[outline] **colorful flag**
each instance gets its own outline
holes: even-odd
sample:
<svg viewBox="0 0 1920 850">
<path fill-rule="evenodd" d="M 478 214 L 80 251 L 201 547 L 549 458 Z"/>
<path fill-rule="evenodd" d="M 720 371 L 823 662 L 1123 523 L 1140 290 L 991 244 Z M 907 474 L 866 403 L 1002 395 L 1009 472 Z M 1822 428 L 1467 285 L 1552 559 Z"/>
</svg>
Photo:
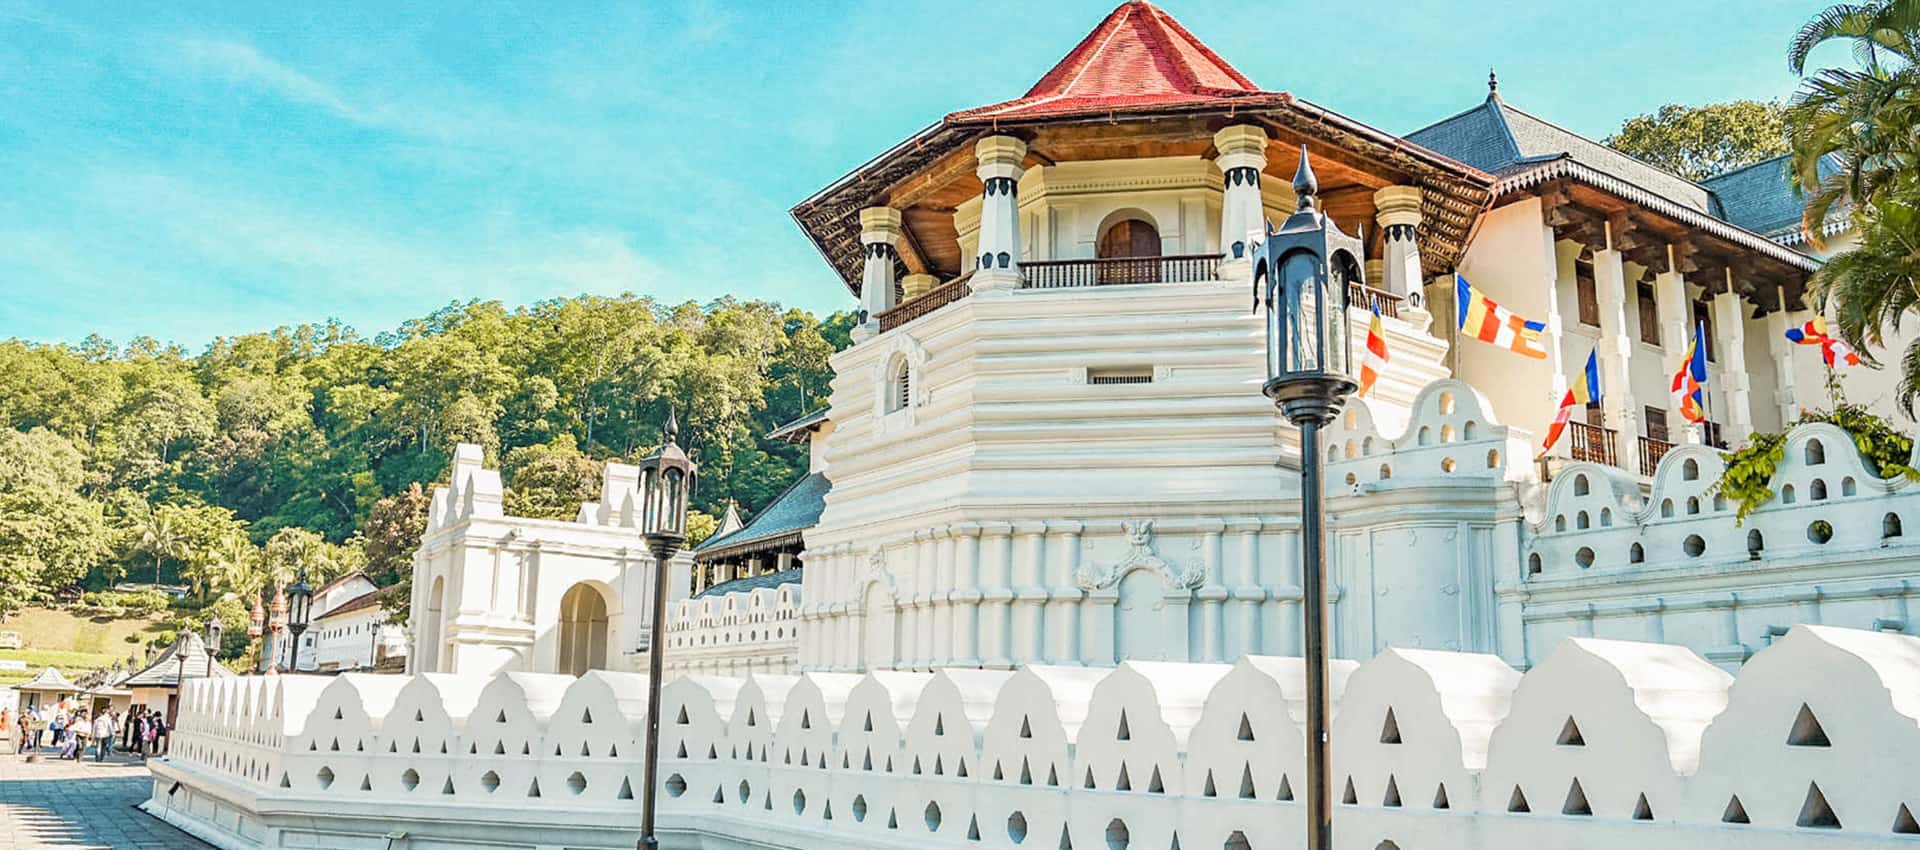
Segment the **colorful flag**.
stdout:
<svg viewBox="0 0 1920 850">
<path fill-rule="evenodd" d="M 1591 405 L 1599 403 L 1602 397 L 1599 371 L 1597 363 L 1597 351 L 1591 352 L 1581 376 L 1567 392 L 1560 403 L 1541 450 L 1535 460 L 1545 457 L 1564 432 L 1576 405 Z"/>
<path fill-rule="evenodd" d="M 1456 274 L 1457 323 L 1460 330 L 1475 338 L 1536 359 L 1545 359 L 1547 354 L 1542 337 L 1545 327 L 1544 323 L 1525 320 L 1483 295 L 1462 276 Z"/>
<path fill-rule="evenodd" d="M 1671 388 L 1673 404 L 1689 422 L 1700 423 L 1706 420 L 1703 388 L 1707 378 L 1706 351 L 1703 325 L 1696 325 L 1696 332 L 1691 342 L 1683 364 L 1673 377 Z"/>
<path fill-rule="evenodd" d="M 1361 369 L 1359 395 L 1365 395 L 1374 384 L 1387 365 L 1389 358 L 1383 324 L 1377 302 L 1372 306 L 1372 312 Z"/>
<path fill-rule="evenodd" d="M 1824 316 L 1817 315 L 1799 327 L 1789 329 L 1784 333 L 1787 339 L 1801 345 L 1816 345 L 1820 347 L 1824 363 L 1830 368 L 1859 365 L 1860 359 L 1857 353 L 1846 343 L 1834 337 L 1828 332 Z"/>
</svg>

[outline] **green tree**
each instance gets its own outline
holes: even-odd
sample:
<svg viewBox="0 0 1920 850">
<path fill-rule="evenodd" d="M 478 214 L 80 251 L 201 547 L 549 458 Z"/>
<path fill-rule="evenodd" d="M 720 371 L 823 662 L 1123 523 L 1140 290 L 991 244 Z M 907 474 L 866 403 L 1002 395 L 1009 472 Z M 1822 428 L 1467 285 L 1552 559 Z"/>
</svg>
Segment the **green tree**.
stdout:
<svg viewBox="0 0 1920 850">
<path fill-rule="evenodd" d="M 48 600 L 55 594 L 74 585 L 97 563 L 110 555 L 110 543 L 100 505 L 73 494 L 45 488 L 31 487 L 0 493 L 0 613 L 8 613 L 30 603 Z"/>
<path fill-rule="evenodd" d="M 1607 145 L 1689 179 L 1699 180 L 1788 152 L 1784 122 L 1784 107 L 1779 103 L 1741 100 L 1694 107 L 1668 103 L 1653 113 L 1626 119 L 1618 132 L 1604 140 Z"/>
<path fill-rule="evenodd" d="M 1831 6 L 1811 19 L 1794 38 L 1788 50 L 1789 67 L 1804 79 L 1786 113 L 1793 180 L 1807 201 L 1803 219 L 1815 244 L 1821 244 L 1822 225 L 1843 210 L 1860 237 L 1857 246 L 1832 258 L 1814 276 L 1812 289 L 1820 303 L 1833 305 L 1839 333 L 1873 366 L 1889 332 L 1912 318 L 1920 302 L 1914 278 L 1920 266 L 1920 192 L 1920 72 L 1914 65 L 1920 57 L 1920 0 L 1883 0 L 1873 3 Z M 1910 416 L 1920 392 L 1920 345 L 1900 353 L 1902 377 L 1896 393 Z M 1853 67 L 1827 67 L 1809 73 L 1806 64 L 1815 50 L 1830 43 L 1850 47 Z"/>
<path fill-rule="evenodd" d="M 507 488 L 503 508 L 511 516 L 571 520 L 577 515 L 582 502 L 595 500 L 599 494 L 602 466 L 580 452 L 571 434 L 561 434 L 548 443 L 517 447 L 508 452 L 502 463 L 502 475 Z"/>
<path fill-rule="evenodd" d="M 162 583 L 162 564 L 167 559 L 177 559 L 186 555 L 188 540 L 185 530 L 180 527 L 178 515 L 166 505 L 155 506 L 148 503 L 143 514 L 135 519 L 138 549 L 153 557 L 154 584 Z"/>
<path fill-rule="evenodd" d="M 0 431 L 0 493 L 36 487 L 62 492 L 77 492 L 85 480 L 83 456 L 68 439 L 40 425 L 29 431 Z"/>
</svg>

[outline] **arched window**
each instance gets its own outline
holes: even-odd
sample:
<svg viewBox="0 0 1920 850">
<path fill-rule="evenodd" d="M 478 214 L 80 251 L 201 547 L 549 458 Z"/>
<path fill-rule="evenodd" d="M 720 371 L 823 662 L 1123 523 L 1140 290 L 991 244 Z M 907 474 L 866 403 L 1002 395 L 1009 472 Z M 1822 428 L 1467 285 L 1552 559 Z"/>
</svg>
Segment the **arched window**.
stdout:
<svg viewBox="0 0 1920 850">
<path fill-rule="evenodd" d="M 1159 257 L 1162 253 L 1160 235 L 1152 223 L 1136 218 L 1126 218 L 1113 223 L 1102 233 L 1096 251 L 1096 256 L 1103 259 L 1116 258 Z"/>
<path fill-rule="evenodd" d="M 592 585 L 581 583 L 573 586 L 562 596 L 556 672 L 579 676 L 590 669 L 607 669 L 608 613 L 605 597 Z"/>
<path fill-rule="evenodd" d="M 894 366 L 891 371 L 887 389 L 886 410 L 890 413 L 905 409 L 910 405 L 912 385 L 911 365 L 902 357 Z"/>
</svg>

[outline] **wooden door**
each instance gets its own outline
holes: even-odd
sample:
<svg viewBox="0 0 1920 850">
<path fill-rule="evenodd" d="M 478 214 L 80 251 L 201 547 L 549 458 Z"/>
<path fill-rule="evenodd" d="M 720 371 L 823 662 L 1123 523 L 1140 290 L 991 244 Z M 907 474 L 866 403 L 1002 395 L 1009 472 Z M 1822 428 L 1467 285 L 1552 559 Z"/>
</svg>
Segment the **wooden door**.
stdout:
<svg viewBox="0 0 1920 850">
<path fill-rule="evenodd" d="M 1130 219 L 1115 223 L 1103 234 L 1097 249 L 1097 258 L 1156 257 L 1161 256 L 1161 241 L 1156 228 L 1150 223 L 1135 219 Z"/>
</svg>

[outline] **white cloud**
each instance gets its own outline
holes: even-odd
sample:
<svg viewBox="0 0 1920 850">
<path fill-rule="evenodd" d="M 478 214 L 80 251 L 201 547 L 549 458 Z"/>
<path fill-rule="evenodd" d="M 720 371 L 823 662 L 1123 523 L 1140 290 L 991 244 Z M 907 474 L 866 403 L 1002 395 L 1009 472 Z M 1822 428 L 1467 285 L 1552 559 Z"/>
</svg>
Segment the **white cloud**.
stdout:
<svg viewBox="0 0 1920 850">
<path fill-rule="evenodd" d="M 377 123 L 375 117 L 349 105 L 333 87 L 263 54 L 251 44 L 239 41 L 203 38 L 183 38 L 175 41 L 177 59 L 194 69 L 212 74 L 229 82 L 256 85 L 293 101 L 323 108 L 347 120 L 365 124 Z"/>
</svg>

